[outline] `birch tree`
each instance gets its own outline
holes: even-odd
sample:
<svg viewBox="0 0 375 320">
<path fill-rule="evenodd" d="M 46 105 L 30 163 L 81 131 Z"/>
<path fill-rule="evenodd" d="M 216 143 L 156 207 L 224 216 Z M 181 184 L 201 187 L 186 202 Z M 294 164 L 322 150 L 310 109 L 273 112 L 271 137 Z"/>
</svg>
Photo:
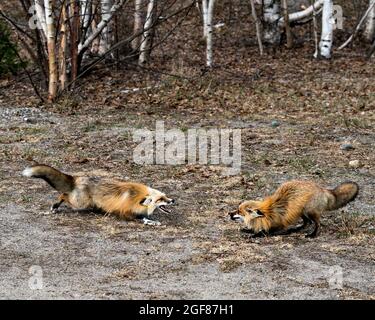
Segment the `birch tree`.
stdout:
<svg viewBox="0 0 375 320">
<path fill-rule="evenodd" d="M 111 20 L 116 12 L 121 8 L 124 3 L 125 0 L 118 0 L 111 6 L 108 12 L 106 12 L 105 17 L 101 16 L 101 21 L 98 23 L 96 27 L 85 39 L 81 39 L 81 40 L 78 46 L 78 53 L 81 54 L 86 50 L 87 50 L 94 40 L 102 33 L 103 29 L 107 27 L 108 24 Z"/>
<path fill-rule="evenodd" d="M 67 49 L 67 14 L 66 1 L 63 1 L 61 10 L 60 33 L 61 37 L 60 41 L 59 54 L 59 71 L 58 69 L 60 86 L 61 90 L 63 90 L 66 88 L 67 80 L 67 69 L 66 65 Z"/>
<path fill-rule="evenodd" d="M 331 52 L 333 41 L 333 35 L 334 23 L 332 15 L 333 15 L 333 1 L 331 0 L 324 0 L 323 6 L 322 23 L 322 31 L 320 43 L 319 45 L 320 55 L 328 60 L 331 56 Z"/>
<path fill-rule="evenodd" d="M 364 37 L 365 37 L 367 41 L 371 42 L 374 41 L 375 37 L 375 0 L 369 0 L 369 7 L 370 9 L 366 19 L 366 24 L 364 32 Z"/>
<path fill-rule="evenodd" d="M 275 45 L 280 43 L 281 35 L 281 31 L 286 28 L 285 13 L 283 16 L 281 13 L 281 5 L 280 0 L 263 0 L 263 19 L 264 25 L 263 38 L 265 42 Z M 324 0 L 316 0 L 314 3 L 303 10 L 298 11 L 289 13 L 289 9 L 288 12 L 287 19 L 290 24 L 296 22 L 300 22 L 304 20 L 308 19 L 312 17 L 314 13 L 316 14 L 323 5 Z"/>
<path fill-rule="evenodd" d="M 264 29 L 263 38 L 265 42 L 272 44 L 276 44 L 280 43 L 281 36 L 280 29 L 278 23 L 280 19 L 280 2 L 277 0 L 263 0 L 263 19 L 265 24 Z"/>
<path fill-rule="evenodd" d="M 35 0 L 34 3 L 37 19 L 37 27 L 43 31 L 43 34 L 46 38 L 47 34 L 47 29 L 46 18 L 43 0 Z"/>
<path fill-rule="evenodd" d="M 47 49 L 48 47 L 49 75 L 48 100 L 52 101 L 56 98 L 58 83 L 57 84 L 58 79 L 58 75 L 56 57 L 56 49 L 55 32 L 56 34 L 55 27 L 55 18 L 53 12 L 54 0 L 44 0 L 45 17 L 46 25 Z"/>
<path fill-rule="evenodd" d="M 141 34 L 141 33 L 143 25 L 143 16 L 142 12 L 143 6 L 143 0 L 135 0 L 134 23 L 133 34 L 134 38 L 131 44 L 132 49 L 134 50 L 138 50 L 140 45 L 141 39 L 142 38 L 138 35 Z"/>
<path fill-rule="evenodd" d="M 82 37 L 86 39 L 86 35 L 90 32 L 90 23 L 92 16 L 92 0 L 80 0 L 81 6 L 81 16 L 82 24 L 81 22 L 82 28 Z"/>
<path fill-rule="evenodd" d="M 112 0 L 101 0 L 101 16 L 103 21 L 108 21 L 104 27 L 103 28 L 101 33 L 99 49 L 99 54 L 102 55 L 107 52 L 111 45 L 112 39 L 111 40 L 112 30 L 111 22 L 110 20 L 112 19 L 111 10 L 112 4 Z"/>
<path fill-rule="evenodd" d="M 213 19 L 213 12 L 214 8 L 215 0 L 202 0 L 202 5 L 203 27 L 203 35 L 206 40 L 206 66 L 211 68 L 213 64 L 213 25 L 212 23 Z"/>
<path fill-rule="evenodd" d="M 155 0 L 149 0 L 146 17 L 144 25 L 144 29 L 140 46 L 139 65 L 142 65 L 148 62 L 150 53 L 150 49 L 152 44 L 152 36 L 153 36 L 151 28 L 152 24 L 153 24 L 155 4 Z"/>
</svg>

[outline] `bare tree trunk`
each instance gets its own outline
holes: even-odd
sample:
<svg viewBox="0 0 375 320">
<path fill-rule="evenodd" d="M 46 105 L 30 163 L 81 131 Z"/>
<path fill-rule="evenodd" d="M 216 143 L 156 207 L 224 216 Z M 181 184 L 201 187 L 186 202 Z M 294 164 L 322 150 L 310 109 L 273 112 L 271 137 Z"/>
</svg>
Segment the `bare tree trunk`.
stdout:
<svg viewBox="0 0 375 320">
<path fill-rule="evenodd" d="M 207 16 L 207 45 L 206 60 L 207 67 L 212 67 L 213 63 L 213 46 L 212 44 L 213 28 L 212 22 L 213 18 L 213 12 L 215 0 L 209 0 Z"/>
<path fill-rule="evenodd" d="M 40 27 L 43 31 L 45 37 L 47 37 L 47 27 L 45 9 L 44 4 L 42 4 L 43 2 L 43 0 L 35 0 L 35 9 L 38 21 L 38 23 Z"/>
<path fill-rule="evenodd" d="M 275 45 L 280 43 L 281 35 L 279 26 L 280 14 L 280 0 L 263 0 L 263 19 L 265 24 L 264 29 L 263 36 L 263 40 L 268 43 Z"/>
<path fill-rule="evenodd" d="M 79 4 L 78 0 L 70 0 L 71 21 L 72 21 L 71 26 L 70 40 L 71 52 L 71 81 L 73 81 L 77 78 L 78 72 L 79 63 L 78 58 L 79 53 L 78 52 L 78 44 L 79 40 L 78 36 L 80 27 L 80 15 Z"/>
<path fill-rule="evenodd" d="M 282 0 L 282 2 L 284 21 L 285 28 L 287 43 L 287 48 L 290 49 L 293 47 L 293 40 L 290 26 L 289 21 L 289 17 L 287 0 Z"/>
<path fill-rule="evenodd" d="M 261 32 L 261 24 L 256 12 L 256 10 L 254 0 L 250 0 L 251 7 L 253 20 L 254 20 L 256 28 L 256 32 L 258 43 L 260 54 L 261 55 L 263 55 L 263 48 Z"/>
<path fill-rule="evenodd" d="M 375 0 L 369 0 L 369 7 L 371 8 L 368 15 L 366 19 L 366 26 L 364 31 L 364 35 L 367 41 L 372 42 L 375 38 Z"/>
<path fill-rule="evenodd" d="M 333 27 L 334 27 L 332 19 L 333 11 L 333 1 L 331 0 L 324 0 L 323 8 L 322 25 L 322 31 L 320 45 L 319 44 L 320 50 L 320 55 L 328 60 L 331 56 L 331 52 L 333 40 Z"/>
<path fill-rule="evenodd" d="M 140 46 L 139 65 L 143 65 L 149 61 L 151 42 L 152 42 L 151 36 L 152 38 L 152 32 L 151 27 L 153 23 L 154 10 L 155 4 L 155 0 L 149 0 L 147 11 L 146 19 L 144 25 L 144 30 L 142 40 Z"/>
<path fill-rule="evenodd" d="M 55 34 L 55 24 L 53 12 L 54 0 L 44 0 L 45 17 L 46 23 L 48 55 L 49 65 L 49 77 L 48 100 L 53 101 L 56 97 L 57 93 L 57 89 L 58 73 L 56 59 L 56 50 L 55 45 L 56 47 Z"/>
<path fill-rule="evenodd" d="M 97 37 L 93 39 L 91 43 L 91 50 L 90 48 L 91 53 L 96 54 L 98 54 L 99 51 L 100 39 L 101 38 Z M 93 32 L 96 30 L 97 30 L 97 22 L 95 17 L 93 17 L 91 25 L 91 28 Z M 92 8 L 93 12 L 95 12 L 97 11 L 97 7 L 95 3 L 94 3 Z M 82 46 L 85 39 L 81 39 L 81 42 L 79 46 L 79 50 L 81 50 L 81 46 Z M 92 34 L 88 35 L 88 38 L 92 36 L 90 35 Z M 89 43 L 88 46 L 90 45 Z"/>
<path fill-rule="evenodd" d="M 81 24 L 82 28 L 81 37 L 85 39 L 90 30 L 90 22 L 92 18 L 92 0 L 80 0 L 81 6 Z"/>
<path fill-rule="evenodd" d="M 109 23 L 116 12 L 118 10 L 121 8 L 125 0 L 118 0 L 116 3 L 111 6 L 109 11 L 107 15 L 103 16 L 103 14 L 101 20 L 96 26 L 95 22 L 96 27 L 95 28 L 93 24 L 93 30 L 91 34 L 85 39 L 81 39 L 81 41 L 78 47 L 78 53 L 80 54 L 89 47 L 96 38 L 102 33 L 103 29 L 107 27 L 108 23 Z"/>
<path fill-rule="evenodd" d="M 313 27 L 314 39 L 315 47 L 314 58 L 318 58 L 319 54 L 319 49 L 318 32 L 318 26 L 316 16 L 315 4 L 314 3 L 312 4 L 313 8 Z"/>
<path fill-rule="evenodd" d="M 101 15 L 103 20 L 108 22 L 104 28 L 103 29 L 101 34 L 99 50 L 99 54 L 102 55 L 106 53 L 110 47 L 112 42 L 112 26 L 110 22 L 110 21 L 112 17 L 111 9 L 112 5 L 112 0 L 101 0 Z"/>
<path fill-rule="evenodd" d="M 208 5 L 207 0 L 202 0 L 202 8 L 203 26 L 203 37 L 206 38 L 207 36 L 207 31 L 208 9 Z"/>
<path fill-rule="evenodd" d="M 140 35 L 143 27 L 143 16 L 142 12 L 143 8 L 143 0 L 135 0 L 134 22 L 134 27 L 133 34 L 134 36 L 138 34 Z M 140 46 L 141 36 L 136 36 L 131 43 L 131 46 L 133 50 L 138 50 Z"/>
<path fill-rule="evenodd" d="M 60 36 L 61 34 L 59 53 L 59 71 L 60 89 L 63 90 L 66 88 L 67 80 L 66 57 L 67 43 L 67 33 L 66 35 L 67 30 L 66 25 L 67 27 L 67 20 L 66 1 L 64 0 L 62 4 L 61 15 L 61 19 Z"/>
<path fill-rule="evenodd" d="M 203 37 L 205 38 L 206 42 L 206 66 L 208 67 L 212 67 L 213 60 L 212 55 L 213 57 L 212 39 L 213 31 L 213 27 L 212 23 L 213 17 L 213 12 L 215 0 L 202 0 L 202 5 L 203 27 Z"/>
</svg>

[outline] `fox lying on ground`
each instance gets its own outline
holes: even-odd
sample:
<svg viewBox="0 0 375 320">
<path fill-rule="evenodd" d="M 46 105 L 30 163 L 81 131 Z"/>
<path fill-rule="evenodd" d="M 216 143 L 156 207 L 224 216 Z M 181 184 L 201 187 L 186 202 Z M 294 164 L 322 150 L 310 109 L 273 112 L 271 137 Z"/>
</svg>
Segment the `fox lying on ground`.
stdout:
<svg viewBox="0 0 375 320">
<path fill-rule="evenodd" d="M 229 213 L 232 220 L 240 220 L 244 222 L 247 228 L 241 230 L 254 234 L 251 236 L 259 236 L 267 234 L 285 234 L 298 231 L 303 229 L 311 223 L 314 223 L 314 230 L 305 236 L 310 237 L 316 237 L 320 231 L 320 216 L 325 211 L 335 210 L 344 206 L 355 199 L 359 190 L 359 186 L 353 182 L 346 182 L 341 184 L 332 190 L 320 187 L 318 184 L 308 181 L 290 181 L 281 185 L 274 194 L 261 201 L 246 201 L 241 204 L 237 210 Z M 303 218 L 303 225 L 288 229 L 287 228 L 297 222 L 299 218 Z"/>
<path fill-rule="evenodd" d="M 27 168 L 21 173 L 27 177 L 40 178 L 44 180 L 55 189 L 61 193 L 56 203 L 52 205 L 51 211 L 56 213 L 60 205 L 64 202 L 71 207 L 75 209 L 86 209 L 93 210 L 98 209 L 106 213 L 113 214 L 125 219 L 133 219 L 137 218 L 142 219 L 144 224 L 155 225 L 160 225 L 160 222 L 148 219 L 156 208 L 165 213 L 170 213 L 167 207 L 176 202 L 172 199 L 168 198 L 165 194 L 157 190 L 142 184 L 137 183 L 103 179 L 91 177 L 72 176 L 61 172 L 47 165 L 37 165 Z"/>
</svg>

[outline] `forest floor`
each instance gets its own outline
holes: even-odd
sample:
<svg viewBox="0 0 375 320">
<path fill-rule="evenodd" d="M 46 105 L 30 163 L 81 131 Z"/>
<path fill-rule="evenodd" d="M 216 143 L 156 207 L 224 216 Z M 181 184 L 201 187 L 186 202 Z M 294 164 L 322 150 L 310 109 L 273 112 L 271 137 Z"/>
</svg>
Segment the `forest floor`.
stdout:
<svg viewBox="0 0 375 320">
<path fill-rule="evenodd" d="M 134 72 L 131 67 L 119 72 L 98 70 L 80 81 L 76 90 L 53 104 L 41 104 L 27 82 L 0 81 L 0 217 L 0 298 L 73 299 L 80 298 L 115 299 L 375 299 L 375 64 L 348 50 L 334 56 L 331 61 L 315 61 L 311 59 L 312 48 L 273 52 L 259 58 L 255 44 L 241 43 L 228 35 L 228 42 L 215 42 L 215 68 L 210 73 L 202 67 L 203 43 L 193 53 L 184 47 L 189 45 L 185 39 L 175 40 L 181 54 L 165 60 L 166 72 L 162 74 L 149 70 Z M 314 239 L 304 238 L 304 233 L 251 240 L 241 236 L 239 224 L 228 219 L 227 213 L 245 199 L 260 198 L 271 193 L 283 182 L 291 179 L 310 179 L 330 188 L 349 179 L 361 185 L 358 198 L 344 208 L 323 215 L 321 236 Z M 58 194 L 42 181 L 23 178 L 20 172 L 34 161 L 54 166 L 68 173 L 121 178 L 145 183 L 163 191 L 178 201 L 171 214 L 155 214 L 162 226 L 146 226 L 136 221 L 121 221 L 113 216 L 76 212 L 64 206 L 59 214 L 47 214 Z M 242 139 L 242 163 L 240 172 L 233 176 L 222 175 L 224 165 L 139 165 L 133 162 L 133 152 L 138 143 L 133 140 L 133 130 L 138 129 L 155 130 L 156 121 L 164 121 L 165 129 L 179 129 L 186 133 L 189 128 L 241 129 Z M 43 287 L 39 290 L 31 290 L 33 265 L 42 269 Z M 344 143 L 352 144 L 351 150 L 341 150 Z M 130 93 L 129 88 L 148 88 Z M 358 159 L 356 166 L 348 164 Z"/>
</svg>

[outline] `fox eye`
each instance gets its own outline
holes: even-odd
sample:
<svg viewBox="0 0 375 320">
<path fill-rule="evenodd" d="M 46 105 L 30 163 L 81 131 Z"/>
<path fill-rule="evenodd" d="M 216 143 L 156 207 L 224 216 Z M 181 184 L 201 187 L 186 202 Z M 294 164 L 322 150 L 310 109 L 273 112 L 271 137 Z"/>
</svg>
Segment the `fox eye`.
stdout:
<svg viewBox="0 0 375 320">
<path fill-rule="evenodd" d="M 141 205 L 145 205 L 145 206 L 149 205 L 152 201 L 152 199 L 148 198 L 143 198 L 140 202 Z"/>
</svg>

